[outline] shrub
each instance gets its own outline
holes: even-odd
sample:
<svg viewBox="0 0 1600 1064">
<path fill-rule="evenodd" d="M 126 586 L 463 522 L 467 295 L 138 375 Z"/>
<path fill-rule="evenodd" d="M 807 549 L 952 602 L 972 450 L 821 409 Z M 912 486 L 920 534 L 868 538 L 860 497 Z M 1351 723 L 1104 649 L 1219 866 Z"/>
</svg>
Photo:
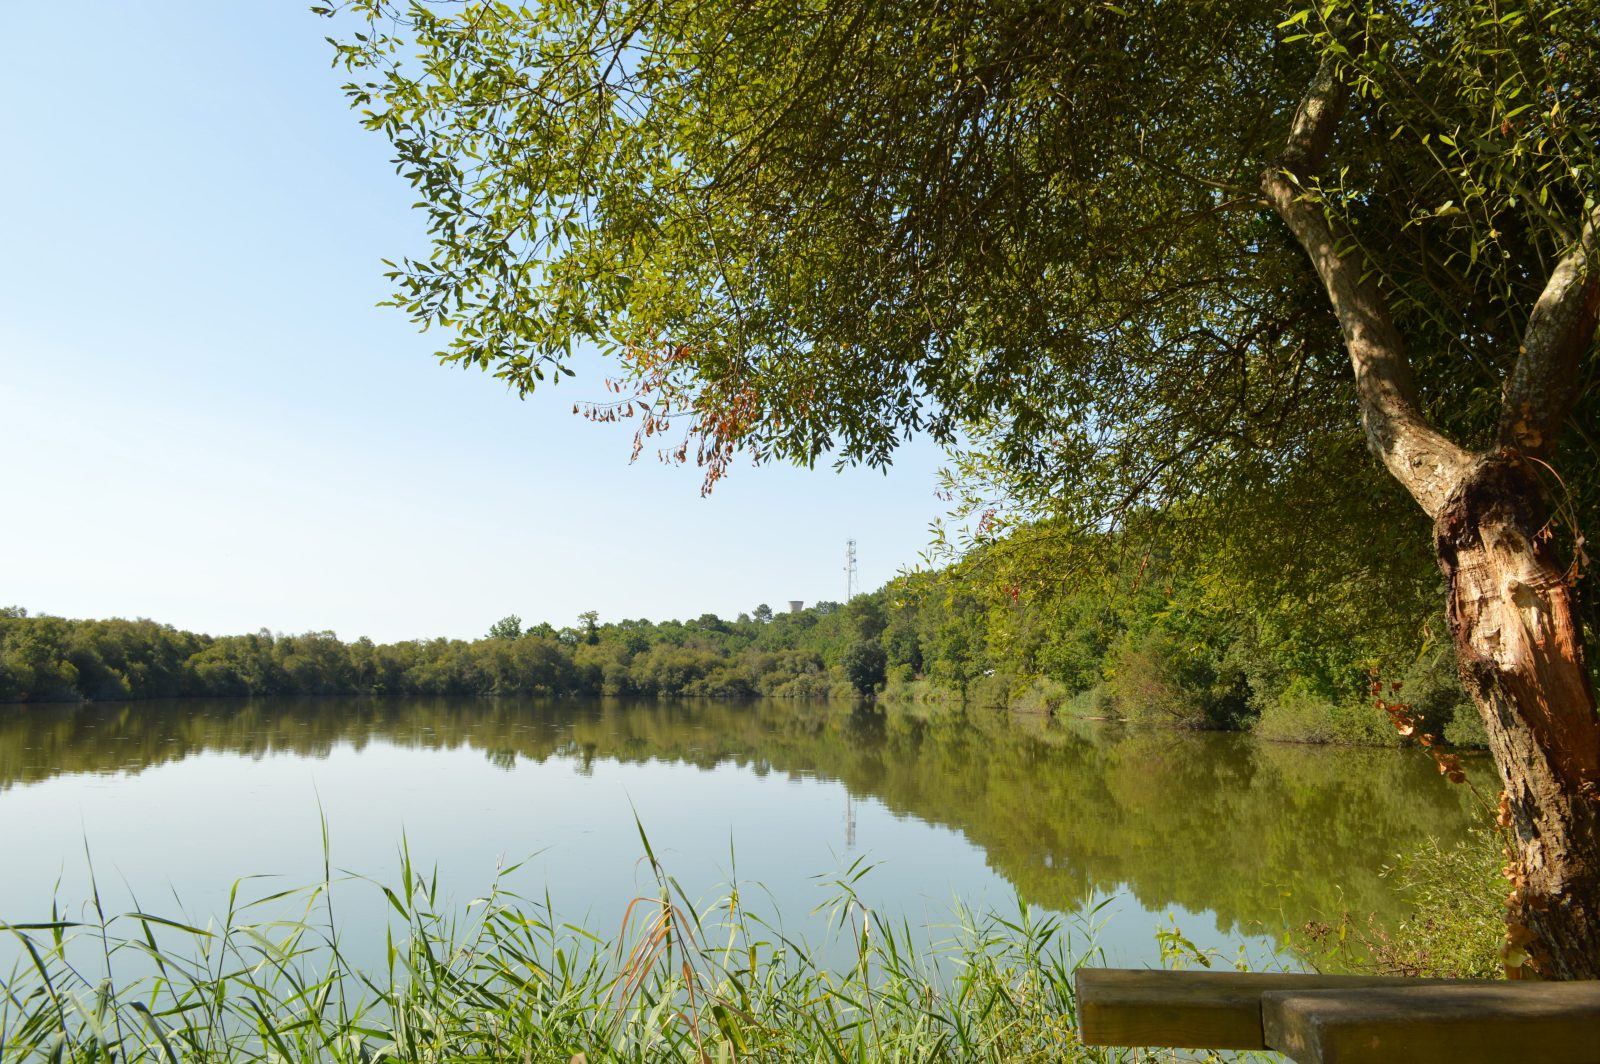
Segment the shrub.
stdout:
<svg viewBox="0 0 1600 1064">
<path fill-rule="evenodd" d="M 1452 978 L 1496 978 L 1503 975 L 1498 950 L 1505 933 L 1503 898 L 1507 887 L 1500 871 L 1504 863 L 1502 839 L 1494 829 L 1485 826 L 1447 849 L 1431 838 L 1413 852 L 1402 855 L 1393 871 L 1402 894 L 1416 905 L 1415 914 L 1402 923 L 1379 960 L 1389 968 L 1411 974 Z"/>
<path fill-rule="evenodd" d="M 1441 737 L 1456 746 L 1482 747 L 1487 745 L 1487 737 L 1475 706 L 1470 701 L 1460 682 L 1453 655 L 1447 646 L 1424 656 L 1404 675 L 1402 694 L 1422 723 L 1423 730 Z"/>
<path fill-rule="evenodd" d="M 1064 684 L 1047 678 L 1036 677 L 1011 699 L 1010 709 L 1019 712 L 1055 715 L 1073 699 L 1074 695 Z"/>
<path fill-rule="evenodd" d="M 1488 746 L 1488 737 L 1481 718 L 1475 708 L 1469 705 L 1456 713 L 1444 728 L 1443 737 L 1447 742 L 1457 747 L 1482 749 Z"/>
<path fill-rule="evenodd" d="M 1116 647 L 1108 680 L 1110 691 L 1127 717 L 1199 728 L 1238 727 L 1247 712 L 1247 691 L 1242 673 L 1226 668 L 1205 648 L 1189 645 L 1162 631 L 1152 631 L 1139 635 L 1129 633 Z"/>
<path fill-rule="evenodd" d="M 1303 680 L 1296 680 L 1263 707 L 1255 728 L 1256 734 L 1263 738 L 1280 741 L 1322 743 L 1334 741 L 1339 731 L 1334 718 L 1335 708 L 1333 703 Z"/>
<path fill-rule="evenodd" d="M 1382 746 L 1396 746 L 1402 744 L 1402 739 L 1387 715 L 1380 710 L 1370 698 L 1358 697 L 1345 699 L 1335 703 L 1333 709 L 1335 736 L 1334 741 L 1351 744 Z"/>
<path fill-rule="evenodd" d="M 856 692 L 868 696 L 885 683 L 887 658 L 884 648 L 876 641 L 858 640 L 848 647 L 843 656 L 841 663 L 847 679 Z"/>
<path fill-rule="evenodd" d="M 1486 824 L 1447 848 L 1431 837 L 1415 849 L 1400 856 L 1385 873 L 1396 881 L 1398 893 L 1412 904 L 1412 912 L 1394 928 L 1383 928 L 1370 917 L 1364 924 L 1346 915 L 1339 927 L 1313 923 L 1302 930 L 1295 945 L 1315 963 L 1348 969 L 1369 969 L 1381 974 L 1447 978 L 1499 978 L 1504 974 L 1498 951 L 1505 936 L 1503 897 L 1506 887 L 1501 875 L 1503 843 L 1496 829 Z"/>
<path fill-rule="evenodd" d="M 1275 741 L 1390 746 L 1400 745 L 1401 740 L 1388 718 L 1370 700 L 1362 698 L 1334 699 L 1302 677 L 1289 683 L 1276 697 L 1265 704 L 1254 729 L 1258 736 Z"/>
</svg>

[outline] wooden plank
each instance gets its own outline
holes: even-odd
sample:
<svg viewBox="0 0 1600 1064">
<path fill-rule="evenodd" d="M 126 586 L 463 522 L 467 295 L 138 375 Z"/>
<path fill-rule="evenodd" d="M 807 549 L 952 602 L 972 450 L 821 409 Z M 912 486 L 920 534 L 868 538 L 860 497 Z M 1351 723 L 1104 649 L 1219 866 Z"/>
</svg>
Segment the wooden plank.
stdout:
<svg viewBox="0 0 1600 1064">
<path fill-rule="evenodd" d="M 1269 990 L 1261 995 L 1265 1043 L 1303 1064 L 1498 1064 L 1535 1060 L 1543 1064 L 1600 1064 L 1600 981 L 1563 983 L 1512 982 L 1450 983 L 1382 989 L 1352 989 L 1339 991 Z"/>
<path fill-rule="evenodd" d="M 1262 996 L 1269 991 L 1344 990 L 1390 987 L 1414 987 L 1429 981 L 1400 977 L 1331 976 L 1291 973 L 1252 973 L 1083 968 L 1076 971 L 1075 982 L 1081 1040 L 1090 1045 L 1197 1048 L 1202 1049 L 1266 1049 L 1262 1026 Z"/>
</svg>

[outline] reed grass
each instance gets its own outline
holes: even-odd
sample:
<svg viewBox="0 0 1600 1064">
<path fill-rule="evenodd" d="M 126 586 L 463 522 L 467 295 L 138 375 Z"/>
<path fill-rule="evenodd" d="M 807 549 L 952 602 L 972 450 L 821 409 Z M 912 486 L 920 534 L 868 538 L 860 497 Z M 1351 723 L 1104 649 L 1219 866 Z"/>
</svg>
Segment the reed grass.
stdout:
<svg viewBox="0 0 1600 1064">
<path fill-rule="evenodd" d="M 64 919 L 57 904 L 45 922 L 0 925 L 17 946 L 15 963 L 0 985 L 0 1059 L 9 1062 L 379 1062 L 598 1062 L 1121 1061 L 1132 1053 L 1084 1046 L 1077 1040 L 1072 978 L 1076 966 L 1095 957 L 1091 920 L 1039 917 L 1019 902 L 1014 914 L 958 911 L 943 940 L 872 912 L 857 892 L 867 868 L 859 862 L 833 881 L 829 926 L 852 944 L 850 962 L 830 968 L 747 906 L 736 883 L 715 903 L 697 908 L 658 861 L 640 832 L 656 892 L 633 900 L 610 940 L 558 918 L 549 899 L 514 893 L 515 867 L 502 870 L 484 895 L 457 908 L 402 847 L 397 886 L 325 870 L 321 884 L 246 898 L 256 879 L 235 882 L 223 913 L 204 924 L 138 910 L 107 915 L 96 887 L 83 920 Z M 354 889 L 391 913 L 382 964 L 369 971 L 351 962 L 336 918 L 335 883 L 343 906 Z"/>
</svg>

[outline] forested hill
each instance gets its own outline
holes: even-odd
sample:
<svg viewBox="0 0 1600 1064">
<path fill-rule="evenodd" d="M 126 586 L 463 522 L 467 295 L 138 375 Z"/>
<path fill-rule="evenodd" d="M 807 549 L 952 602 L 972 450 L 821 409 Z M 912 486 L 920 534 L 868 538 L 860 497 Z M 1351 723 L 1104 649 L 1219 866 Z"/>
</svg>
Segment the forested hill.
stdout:
<svg viewBox="0 0 1600 1064">
<path fill-rule="evenodd" d="M 0 609 L 0 702 L 290 695 L 488 695 L 825 698 L 878 693 L 887 698 L 959 697 L 1034 711 L 1157 720 L 1192 727 L 1253 728 L 1271 737 L 1319 741 L 1392 742 L 1395 736 L 1369 694 L 1374 677 L 1401 687 L 1432 731 L 1458 742 L 1476 743 L 1481 733 L 1455 679 L 1448 646 L 1428 646 L 1426 618 L 1404 617 L 1377 627 L 1358 610 L 1323 607 L 1310 622 L 1303 609 L 1241 601 L 1229 589 L 1190 577 L 1145 553 L 1120 576 L 1113 565 L 1106 580 L 1026 591 L 973 574 L 981 558 L 948 569 L 906 576 L 846 604 L 824 602 L 796 613 L 774 613 L 764 605 L 729 621 L 710 614 L 686 621 L 602 621 L 590 612 L 566 628 L 502 618 L 479 640 L 428 639 L 390 644 L 339 640 L 332 632 L 209 636 L 145 620 L 73 620 Z"/>
</svg>

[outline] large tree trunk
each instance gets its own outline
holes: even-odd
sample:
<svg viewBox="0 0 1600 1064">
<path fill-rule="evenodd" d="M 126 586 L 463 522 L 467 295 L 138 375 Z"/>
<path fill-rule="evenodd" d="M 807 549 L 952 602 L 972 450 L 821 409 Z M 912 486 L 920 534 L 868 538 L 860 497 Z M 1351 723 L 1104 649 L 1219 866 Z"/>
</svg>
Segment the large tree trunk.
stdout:
<svg viewBox="0 0 1600 1064">
<path fill-rule="evenodd" d="M 1551 548 L 1539 486 L 1527 461 L 1510 451 L 1478 458 L 1469 467 L 1435 519 L 1438 558 L 1447 583 L 1449 625 L 1457 648 L 1461 677 L 1484 722 L 1507 799 L 1504 809 L 1519 842 L 1519 852 L 1508 865 L 1509 970 L 1515 971 L 1525 941 L 1528 966 L 1543 977 L 1600 979 L 1600 731 L 1575 614 L 1570 574 Z"/>
<path fill-rule="evenodd" d="M 1463 680 L 1480 713 L 1505 790 L 1502 817 L 1518 840 L 1508 865 L 1508 974 L 1534 973 L 1553 978 L 1600 978 L 1600 729 L 1574 609 L 1572 579 L 1552 550 L 1543 499 L 1532 463 L 1547 458 L 1573 407 L 1581 362 L 1593 345 L 1600 320 L 1600 205 L 1592 208 L 1574 245 L 1556 265 L 1531 312 L 1513 371 L 1504 384 L 1498 450 L 1475 457 L 1444 436 L 1423 415 L 1410 363 L 1376 271 L 1369 270 L 1353 240 L 1341 241 L 1323 207 L 1315 176 L 1324 164 L 1349 95 L 1332 56 L 1319 69 L 1294 116 L 1284 154 L 1261 174 L 1263 195 L 1303 248 L 1327 293 L 1350 354 L 1364 429 L 1373 452 L 1435 522 L 1437 554 L 1447 582 L 1447 610 Z"/>
</svg>

